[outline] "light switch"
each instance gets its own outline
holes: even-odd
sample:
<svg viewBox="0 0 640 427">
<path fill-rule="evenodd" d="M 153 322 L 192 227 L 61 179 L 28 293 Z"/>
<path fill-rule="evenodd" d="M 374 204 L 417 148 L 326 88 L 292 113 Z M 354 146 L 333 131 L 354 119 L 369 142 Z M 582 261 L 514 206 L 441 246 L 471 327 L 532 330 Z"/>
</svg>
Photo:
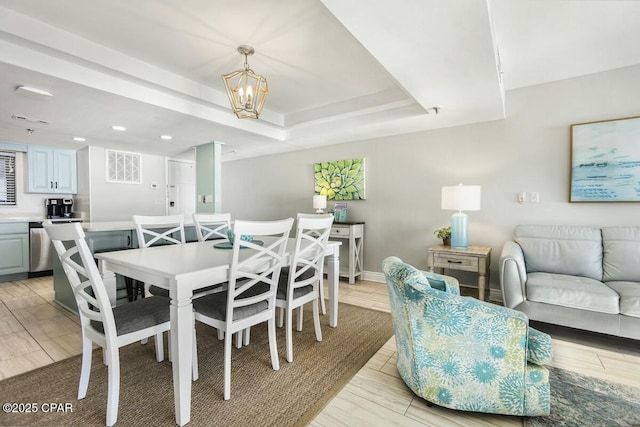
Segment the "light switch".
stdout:
<svg viewBox="0 0 640 427">
<path fill-rule="evenodd" d="M 530 202 L 533 203 L 539 203 L 539 192 L 531 192 L 530 195 Z"/>
</svg>

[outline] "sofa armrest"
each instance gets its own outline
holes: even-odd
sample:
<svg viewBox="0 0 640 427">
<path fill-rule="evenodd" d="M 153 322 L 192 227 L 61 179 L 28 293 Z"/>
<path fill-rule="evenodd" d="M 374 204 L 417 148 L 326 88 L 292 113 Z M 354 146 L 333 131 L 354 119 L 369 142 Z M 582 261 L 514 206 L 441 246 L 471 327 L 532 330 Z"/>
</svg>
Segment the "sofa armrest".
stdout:
<svg viewBox="0 0 640 427">
<path fill-rule="evenodd" d="M 503 300 L 505 307 L 514 308 L 526 299 L 525 285 L 527 278 L 524 255 L 520 246 L 515 241 L 509 241 L 505 243 L 502 251 L 499 266 L 500 282 Z"/>
</svg>

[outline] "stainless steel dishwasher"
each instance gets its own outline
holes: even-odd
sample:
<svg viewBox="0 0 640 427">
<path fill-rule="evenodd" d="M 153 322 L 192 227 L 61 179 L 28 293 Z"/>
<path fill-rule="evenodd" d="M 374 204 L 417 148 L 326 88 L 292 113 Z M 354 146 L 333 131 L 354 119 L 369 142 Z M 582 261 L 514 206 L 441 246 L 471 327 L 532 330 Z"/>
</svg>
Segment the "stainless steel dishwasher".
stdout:
<svg viewBox="0 0 640 427">
<path fill-rule="evenodd" d="M 50 274 L 53 267 L 53 258 L 54 254 L 50 239 L 42 225 L 42 221 L 29 223 L 29 240 L 30 262 L 29 277 Z"/>
</svg>

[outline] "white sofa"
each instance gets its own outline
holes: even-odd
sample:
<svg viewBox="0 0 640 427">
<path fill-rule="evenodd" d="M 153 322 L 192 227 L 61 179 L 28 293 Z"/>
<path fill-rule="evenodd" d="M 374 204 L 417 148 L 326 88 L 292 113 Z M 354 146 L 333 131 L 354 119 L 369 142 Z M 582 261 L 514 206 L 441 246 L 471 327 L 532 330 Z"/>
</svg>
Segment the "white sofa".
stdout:
<svg viewBox="0 0 640 427">
<path fill-rule="evenodd" d="M 640 227 L 630 226 L 603 227 L 540 225 L 520 225 L 515 228 L 513 240 L 506 243 L 501 254 L 499 269 L 504 306 L 524 312 L 532 320 L 640 340 Z"/>
</svg>

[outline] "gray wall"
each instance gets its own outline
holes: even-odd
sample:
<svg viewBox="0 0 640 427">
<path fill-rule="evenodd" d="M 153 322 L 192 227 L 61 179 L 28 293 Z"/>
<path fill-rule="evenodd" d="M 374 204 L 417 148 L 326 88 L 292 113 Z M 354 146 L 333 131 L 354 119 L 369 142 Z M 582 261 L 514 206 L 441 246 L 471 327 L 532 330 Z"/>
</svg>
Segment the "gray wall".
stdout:
<svg viewBox="0 0 640 427">
<path fill-rule="evenodd" d="M 365 156 L 367 200 L 349 202 L 349 219 L 365 221 L 365 271 L 381 272 L 381 262 L 386 256 L 395 255 L 420 268 L 426 268 L 426 248 L 439 243 L 432 231 L 449 223 L 451 212 L 440 210 L 441 186 L 461 183 L 482 185 L 482 211 L 468 212 L 470 244 L 492 247 L 491 288 L 499 289 L 497 270 L 501 247 L 511 237 L 514 226 L 521 223 L 606 225 L 639 223 L 640 205 L 631 203 L 568 203 L 570 148 L 570 124 L 640 115 L 640 65 L 506 92 L 507 116 L 504 120 L 342 144 L 263 157 L 222 163 L 223 188 L 222 209 L 239 219 L 272 219 L 293 216 L 298 212 L 312 212 L 313 178 L 313 163 Z M 540 204 L 518 204 L 516 194 L 521 191 L 540 193 Z M 445 105 L 441 114 L 448 114 Z"/>
</svg>

